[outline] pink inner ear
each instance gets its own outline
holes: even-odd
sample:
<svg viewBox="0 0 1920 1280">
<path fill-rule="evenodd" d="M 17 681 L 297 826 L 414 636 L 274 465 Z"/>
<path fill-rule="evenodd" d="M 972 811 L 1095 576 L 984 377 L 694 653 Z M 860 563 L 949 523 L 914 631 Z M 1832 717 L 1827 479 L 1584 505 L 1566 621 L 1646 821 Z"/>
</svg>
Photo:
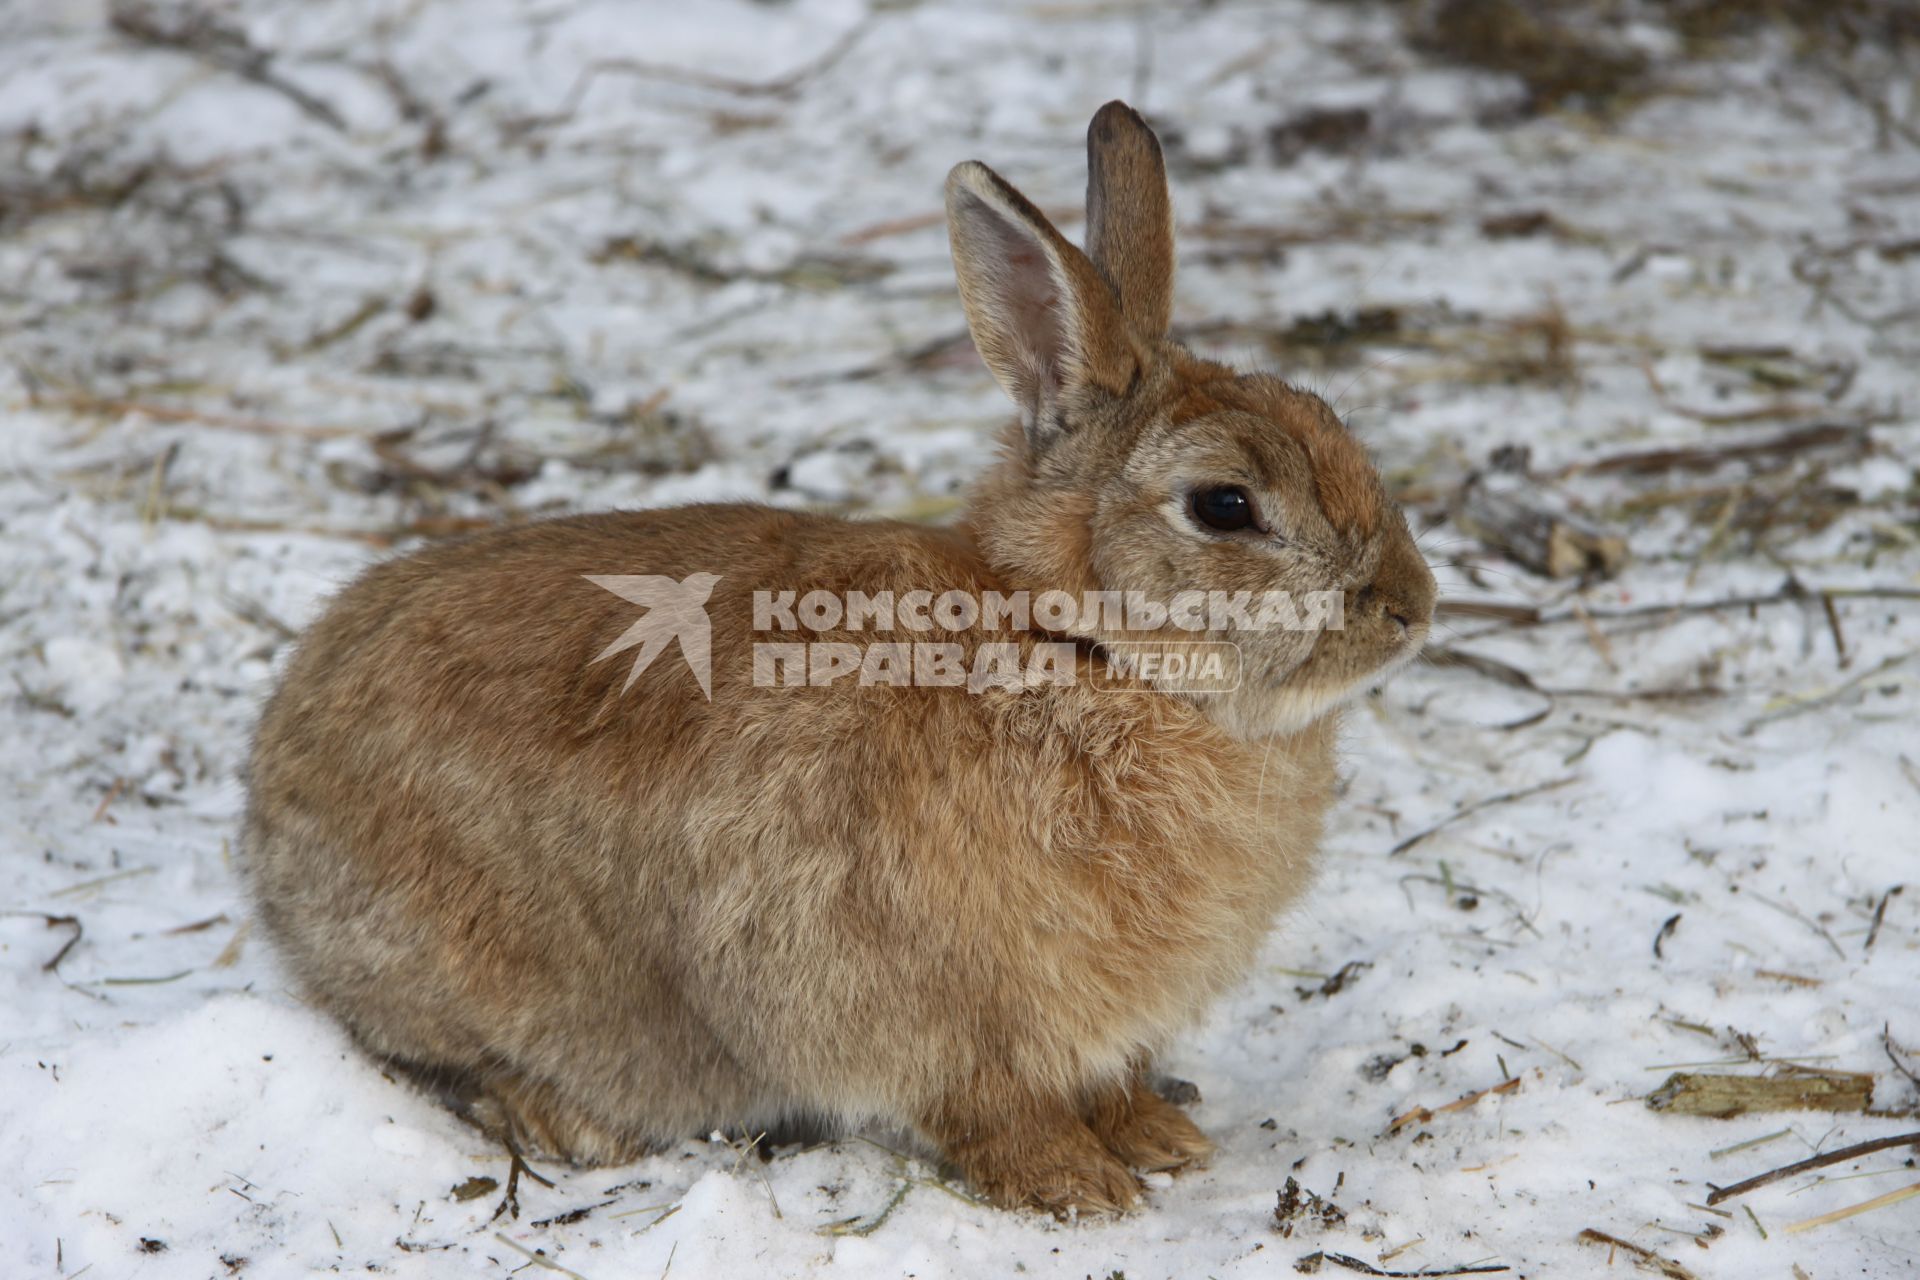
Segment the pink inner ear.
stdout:
<svg viewBox="0 0 1920 1280">
<path fill-rule="evenodd" d="M 1063 303 L 1045 254 L 1028 243 L 1008 251 L 1002 281 L 1006 319 L 1012 330 L 1010 335 L 1024 364 L 1038 376 L 1042 385 L 1035 389 L 1042 399 L 1056 389 L 1060 381 L 1060 366 L 1064 355 L 1065 335 L 1061 314 Z"/>
<path fill-rule="evenodd" d="M 1068 368 L 1081 358 L 1076 345 L 1074 301 L 1055 278 L 1053 261 L 1036 231 L 976 196 L 957 203 L 954 213 L 967 241 L 968 264 L 977 292 L 973 321 L 981 350 L 1015 402 L 1037 414 L 1072 375 Z"/>
</svg>

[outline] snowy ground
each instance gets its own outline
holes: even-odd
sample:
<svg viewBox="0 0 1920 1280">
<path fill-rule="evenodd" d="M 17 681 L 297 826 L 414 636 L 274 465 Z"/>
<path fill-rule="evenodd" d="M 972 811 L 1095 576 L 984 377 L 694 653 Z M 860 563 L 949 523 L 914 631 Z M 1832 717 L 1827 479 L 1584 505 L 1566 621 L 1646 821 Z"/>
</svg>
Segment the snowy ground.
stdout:
<svg viewBox="0 0 1920 1280">
<path fill-rule="evenodd" d="M 1920 1253 L 1920 1198 L 1796 1234 L 1788 1225 L 1919 1182 L 1909 1150 L 1889 1150 L 1702 1209 L 1711 1186 L 1917 1125 L 1920 1090 L 1894 1068 L 1920 1058 L 1920 584 L 1915 467 L 1920 451 L 1920 172 L 1911 77 L 1853 79 L 1788 58 L 1777 35 L 1681 66 L 1663 29 L 1630 32 L 1666 71 L 1612 116 L 1526 111 L 1515 79 L 1442 67 L 1408 51 L 1392 5 L 973 3 L 285 0 L 218 12 L 271 60 L 195 35 L 194 52 L 156 48 L 175 10 L 121 23 L 83 1 L 0 6 L 0 715 L 0 1245 L 16 1275 L 496 1274 L 541 1263 L 580 1276 L 1275 1276 L 1319 1250 L 1392 1271 L 1498 1264 L 1530 1277 L 1626 1273 L 1632 1256 L 1576 1237 L 1602 1231 L 1704 1276 L 1909 1276 Z M 1207 350 L 1268 363 L 1336 398 L 1406 495 L 1454 600 L 1523 607 L 1451 613 L 1439 647 L 1469 657 L 1408 674 L 1352 716 L 1348 784 L 1318 893 L 1274 934 L 1261 966 L 1163 1065 L 1196 1085 L 1220 1155 L 1122 1222 L 1064 1225 L 969 1205 L 886 1134 L 762 1158 L 716 1141 L 522 1190 L 517 1221 L 454 1187 L 507 1174 L 503 1153 L 373 1067 L 295 999 L 249 925 L 231 850 L 247 729 L 289 637 L 357 566 L 419 536 L 518 515 L 729 496 L 940 519 L 983 459 L 1002 404 L 966 345 L 937 212 L 941 177 L 957 159 L 986 158 L 1074 229 L 1085 119 L 1117 94 L 1147 109 L 1166 134 L 1184 243 L 1178 322 Z M 1631 538 L 1631 566 L 1587 587 L 1528 574 L 1457 527 L 1448 508 L 1466 474 L 1517 444 L 1539 482 Z M 1792 1112 L 1718 1121 L 1651 1110 L 1642 1099 L 1680 1065 L 1751 1075 L 1803 1066 L 1874 1073 L 1873 1115 Z M 1275 1223 L 1287 1177 L 1340 1205 L 1344 1221 Z M 1700 454 L 1826 427 L 1719 463 Z"/>
</svg>

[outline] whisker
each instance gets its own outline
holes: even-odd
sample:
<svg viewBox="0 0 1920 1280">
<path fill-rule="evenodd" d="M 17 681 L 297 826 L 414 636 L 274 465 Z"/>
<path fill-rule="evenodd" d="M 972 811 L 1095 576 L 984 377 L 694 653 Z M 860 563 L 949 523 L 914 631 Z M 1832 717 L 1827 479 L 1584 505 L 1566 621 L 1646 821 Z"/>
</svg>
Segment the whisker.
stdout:
<svg viewBox="0 0 1920 1280">
<path fill-rule="evenodd" d="M 1359 382 L 1361 378 L 1368 376 L 1396 360 L 1403 359 L 1412 353 L 1406 352 L 1390 352 L 1353 375 L 1345 386 L 1329 403 L 1338 412 L 1339 400 Z"/>
<path fill-rule="evenodd" d="M 1270 757 L 1276 743 L 1275 739 L 1269 738 L 1266 750 L 1263 754 L 1261 770 L 1258 777 L 1256 789 L 1255 813 L 1259 814 L 1264 790 L 1264 781 Z"/>
<path fill-rule="evenodd" d="M 1492 567 L 1480 562 L 1440 562 L 1434 567 L 1444 567 L 1467 573 L 1482 573 L 1518 582 L 1520 576 L 1510 571 Z"/>
</svg>

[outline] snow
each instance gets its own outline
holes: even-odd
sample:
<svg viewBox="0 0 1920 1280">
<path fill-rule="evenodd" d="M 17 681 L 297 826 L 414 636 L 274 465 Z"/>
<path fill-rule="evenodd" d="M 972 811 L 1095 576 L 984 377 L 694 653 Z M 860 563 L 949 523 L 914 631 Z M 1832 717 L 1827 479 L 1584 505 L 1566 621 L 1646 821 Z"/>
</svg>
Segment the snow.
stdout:
<svg viewBox="0 0 1920 1280">
<path fill-rule="evenodd" d="M 0 1240 L 19 1275 L 501 1274 L 542 1260 L 585 1276 L 1271 1276 L 1319 1249 L 1395 1269 L 1505 1263 L 1515 1275 L 1601 1275 L 1609 1253 L 1575 1238 L 1589 1227 L 1678 1260 L 1696 1275 L 1909 1275 L 1920 1250 L 1920 1200 L 1794 1235 L 1785 1226 L 1920 1180 L 1900 1150 L 1782 1182 L 1705 1212 L 1710 1186 L 1915 1126 L 1916 1091 L 1883 1045 L 1920 1046 L 1920 603 L 1916 516 L 1920 162 L 1830 75 L 1786 63 L 1783 40 L 1735 46 L 1617 118 L 1516 117 L 1510 80 L 1423 63 L 1397 40 L 1389 6 L 900 4 L 260 1 L 228 13 L 290 83 L 335 106 L 343 132 L 262 85 L 110 33 L 101 5 L 20 6 L 0 18 L 0 694 Z M 964 343 L 938 215 L 941 177 L 958 159 L 985 158 L 1076 231 L 1085 119 L 1119 94 L 1146 108 L 1167 135 L 1185 256 L 1176 319 L 1216 353 L 1272 364 L 1271 334 L 1326 311 L 1392 308 L 1403 327 L 1348 358 L 1289 348 L 1280 371 L 1328 394 L 1403 484 L 1451 597 L 1540 606 L 1540 626 L 1454 615 L 1436 641 L 1524 671 L 1544 693 L 1462 666 L 1415 668 L 1350 715 L 1343 796 L 1315 894 L 1274 932 L 1260 965 L 1161 1065 L 1201 1090 L 1194 1117 L 1221 1145 L 1210 1168 L 1154 1181 L 1145 1209 L 1121 1221 L 1064 1224 L 970 1205 L 897 1133 L 762 1154 L 705 1138 L 625 1167 L 522 1179 L 517 1220 L 452 1188 L 508 1172 L 504 1153 L 361 1056 L 295 997 L 249 920 L 233 849 L 248 728 L 295 631 L 363 564 L 459 521 L 722 497 L 940 517 L 987 458 L 1003 405 Z M 1871 442 L 1813 478 L 1854 492 L 1833 519 L 1723 532 L 1668 491 L 1747 473 L 1568 473 L 1565 492 L 1631 538 L 1630 568 L 1585 589 L 1541 579 L 1481 548 L 1446 519 L 1446 492 L 1501 445 L 1525 444 L 1540 475 L 1624 451 L 1758 439 L 1804 421 L 1866 422 Z M 1875 1116 L 1798 1112 L 1715 1121 L 1652 1111 L 1640 1099 L 1684 1063 L 1753 1073 L 1743 1035 L 1768 1059 L 1876 1075 Z M 1574 332 L 1569 378 L 1481 377 L 1509 327 L 1558 308 Z M 1266 130 L 1309 109 L 1358 106 L 1375 122 L 1353 147 L 1273 158 Z M 1274 1197 L 1289 1176 L 1345 1209 L 1343 1224 L 1277 1232 Z M 1788 386 L 1749 376 L 1712 349 L 1787 347 Z M 1561 233 L 1494 238 L 1484 218 L 1549 211 Z M 1650 616 L 1631 609 L 1776 595 L 1791 577 L 1806 597 Z M 32 203 L 67 163 L 84 192 Z M 393 484 L 392 447 L 436 478 Z M 117 208 L 91 199 L 151 163 Z"/>
</svg>

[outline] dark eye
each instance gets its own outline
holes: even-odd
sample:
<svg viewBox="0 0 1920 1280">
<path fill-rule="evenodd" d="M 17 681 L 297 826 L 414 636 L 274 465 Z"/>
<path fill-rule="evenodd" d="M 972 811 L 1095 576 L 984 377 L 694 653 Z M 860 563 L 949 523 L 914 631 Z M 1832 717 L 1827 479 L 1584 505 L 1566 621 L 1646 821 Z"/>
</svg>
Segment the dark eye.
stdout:
<svg viewBox="0 0 1920 1280">
<path fill-rule="evenodd" d="M 1190 497 L 1190 509 L 1194 518 L 1204 527 L 1223 532 L 1233 532 L 1255 527 L 1255 515 L 1252 502 L 1244 489 L 1233 486 L 1222 486 L 1198 490 Z"/>
</svg>

